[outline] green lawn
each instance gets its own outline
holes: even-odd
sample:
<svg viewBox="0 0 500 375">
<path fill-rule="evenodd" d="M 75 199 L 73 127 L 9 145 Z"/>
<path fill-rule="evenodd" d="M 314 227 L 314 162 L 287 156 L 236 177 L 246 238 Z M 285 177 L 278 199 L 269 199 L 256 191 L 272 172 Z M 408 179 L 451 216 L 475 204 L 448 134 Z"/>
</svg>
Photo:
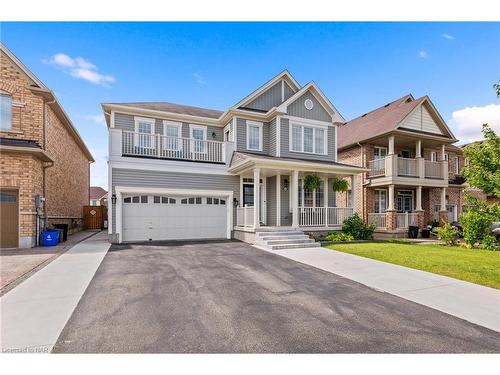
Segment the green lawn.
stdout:
<svg viewBox="0 0 500 375">
<path fill-rule="evenodd" d="M 338 244 L 326 246 L 331 249 L 399 265 L 443 275 L 495 288 L 500 290 L 500 252 L 474 249 L 473 250 L 460 247 L 448 247 L 440 245 L 430 244 L 425 245 L 390 242 L 379 243 L 374 241 L 366 243 Z"/>
</svg>

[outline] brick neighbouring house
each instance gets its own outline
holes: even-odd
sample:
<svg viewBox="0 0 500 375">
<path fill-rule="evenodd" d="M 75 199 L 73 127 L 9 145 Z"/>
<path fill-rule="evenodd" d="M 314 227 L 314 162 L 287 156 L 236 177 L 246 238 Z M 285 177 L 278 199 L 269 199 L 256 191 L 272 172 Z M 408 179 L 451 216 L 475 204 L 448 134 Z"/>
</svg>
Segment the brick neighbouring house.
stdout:
<svg viewBox="0 0 500 375">
<path fill-rule="evenodd" d="M 99 186 L 91 186 L 90 189 L 90 198 L 89 205 L 94 206 L 106 206 L 107 208 L 107 203 L 108 195 L 106 190 Z"/>
<path fill-rule="evenodd" d="M 60 223 L 69 225 L 70 233 L 80 230 L 82 226 L 82 207 L 89 203 L 89 189 L 90 165 L 94 159 L 68 117 L 52 92 L 9 51 L 4 45 L 0 44 L 0 93 L 2 106 L 0 128 L 0 188 L 2 209 L 0 213 L 2 231 L 0 247 L 32 247 L 36 245 L 37 234 L 46 216 L 48 224 Z M 35 202 L 37 196 L 46 198 L 37 209 Z"/>
<path fill-rule="evenodd" d="M 394 236 L 404 233 L 409 225 L 417 225 L 421 228 L 430 222 L 436 220 L 457 221 L 463 206 L 465 185 L 461 173 L 464 163 L 463 153 L 462 149 L 453 145 L 457 141 L 431 101 L 427 96 L 415 100 L 412 95 L 407 95 L 339 126 L 338 131 L 338 160 L 344 163 L 366 167 L 369 171 L 358 175 L 354 194 L 357 198 L 357 211 L 362 213 L 363 219 L 376 225 L 376 231 Z M 347 193 L 339 194 L 338 205 L 341 205 L 350 199 Z"/>
</svg>

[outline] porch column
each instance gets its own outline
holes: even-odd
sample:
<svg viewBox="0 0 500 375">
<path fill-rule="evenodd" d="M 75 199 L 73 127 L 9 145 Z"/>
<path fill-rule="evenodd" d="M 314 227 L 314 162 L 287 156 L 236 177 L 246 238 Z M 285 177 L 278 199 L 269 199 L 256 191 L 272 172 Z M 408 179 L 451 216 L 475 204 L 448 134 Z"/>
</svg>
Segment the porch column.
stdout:
<svg viewBox="0 0 500 375">
<path fill-rule="evenodd" d="M 349 203 L 350 205 L 354 210 L 354 212 L 356 211 L 355 208 L 355 198 L 356 186 L 355 175 L 352 175 L 350 179 L 351 179 L 351 183 L 350 181 L 351 187 L 351 198 Z"/>
<path fill-rule="evenodd" d="M 281 226 L 281 175 L 277 173 L 276 178 L 276 226 Z"/>
<path fill-rule="evenodd" d="M 390 135 L 388 139 L 388 153 L 389 155 L 393 155 L 395 152 L 395 146 L 394 148 L 395 141 L 395 137 L 394 135 Z"/>
<path fill-rule="evenodd" d="M 442 144 L 441 147 L 441 155 L 442 171 L 442 178 L 446 180 L 448 179 L 448 163 L 445 159 L 446 155 L 445 150 L 445 144 Z"/>
<path fill-rule="evenodd" d="M 447 190 L 444 186 L 442 189 L 441 187 L 440 211 L 447 211 L 446 206 L 446 192 Z"/>
<path fill-rule="evenodd" d="M 392 183 L 388 188 L 388 207 L 386 211 L 386 229 L 391 230 L 393 230 L 397 228 L 397 221 L 396 212 L 394 208 L 394 186 Z"/>
<path fill-rule="evenodd" d="M 416 193 L 416 207 L 415 212 L 417 215 L 417 224 L 419 228 L 423 228 L 424 226 L 424 212 L 422 208 L 422 186 L 417 186 Z"/>
<path fill-rule="evenodd" d="M 298 177 L 299 173 L 297 170 L 293 170 L 295 171 L 292 171 L 292 189 L 291 193 L 292 197 L 292 227 L 297 227 L 299 226 L 299 222 L 298 218 L 299 214 L 298 205 Z"/>
<path fill-rule="evenodd" d="M 425 178 L 425 162 L 421 152 L 422 143 L 420 139 L 416 141 L 415 157 L 417 165 L 417 176 L 420 178 Z"/>
<path fill-rule="evenodd" d="M 387 210 L 394 210 L 394 186 L 395 185 L 391 184 L 388 189 L 389 194 L 388 199 L 388 206 Z"/>
<path fill-rule="evenodd" d="M 421 140 L 417 140 L 416 143 L 415 157 L 418 158 L 422 157 L 421 156 L 421 144 L 422 146 Z"/>
<path fill-rule="evenodd" d="M 254 181 L 254 228 L 259 228 L 260 224 L 259 218 L 260 210 L 260 168 L 255 168 L 254 171 L 254 177 L 253 175 Z"/>
</svg>

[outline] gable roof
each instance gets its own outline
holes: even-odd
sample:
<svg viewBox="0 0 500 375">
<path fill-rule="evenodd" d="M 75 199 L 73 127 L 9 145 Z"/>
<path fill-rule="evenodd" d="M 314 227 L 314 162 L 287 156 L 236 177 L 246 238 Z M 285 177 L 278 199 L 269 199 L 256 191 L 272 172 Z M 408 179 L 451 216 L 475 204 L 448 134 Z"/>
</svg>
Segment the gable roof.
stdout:
<svg viewBox="0 0 500 375">
<path fill-rule="evenodd" d="M 39 94 L 45 97 L 49 100 L 48 104 L 52 109 L 61 122 L 62 122 L 85 155 L 90 162 L 94 162 L 93 157 L 80 135 L 64 110 L 58 101 L 54 93 L 46 86 L 4 45 L 0 41 L 0 51 L 6 55 L 13 63 L 19 67 L 19 68 L 33 83 L 30 88 L 35 94 Z"/>
<path fill-rule="evenodd" d="M 451 132 L 427 96 L 415 99 L 410 93 L 389 103 L 352 120 L 338 127 L 338 148 L 340 149 L 375 137 L 396 130 L 403 120 L 415 110 L 419 106 L 427 102 L 430 108 L 438 119 L 441 125 L 452 139 L 454 138 Z"/>
<path fill-rule="evenodd" d="M 300 85 L 286 69 L 280 73 L 251 93 L 244 98 L 233 106 L 231 108 L 236 109 L 234 108 L 244 107 L 248 104 L 254 99 L 261 94 L 278 82 L 283 79 L 288 83 L 290 87 L 296 91 L 300 90 Z"/>
<path fill-rule="evenodd" d="M 107 191 L 101 187 L 99 186 L 91 186 L 89 190 L 90 201 L 91 200 L 98 200 L 104 197 L 107 193 Z"/>
<path fill-rule="evenodd" d="M 198 107 L 184 105 L 166 102 L 130 102 L 128 103 L 103 103 L 102 106 L 109 105 L 115 105 L 128 107 L 133 108 L 145 109 L 180 114 L 217 119 L 223 114 L 223 111 Z"/>
</svg>

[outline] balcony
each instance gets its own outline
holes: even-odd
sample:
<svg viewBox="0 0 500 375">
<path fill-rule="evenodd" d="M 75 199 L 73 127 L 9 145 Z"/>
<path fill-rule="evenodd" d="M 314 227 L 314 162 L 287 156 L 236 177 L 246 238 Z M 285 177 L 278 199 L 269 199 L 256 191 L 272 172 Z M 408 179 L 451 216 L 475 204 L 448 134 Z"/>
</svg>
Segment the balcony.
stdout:
<svg viewBox="0 0 500 375">
<path fill-rule="evenodd" d="M 225 164 L 228 159 L 227 156 L 227 143 L 223 142 L 207 140 L 199 140 L 188 138 L 174 137 L 170 137 L 158 134 L 147 134 L 129 131 L 121 131 L 121 154 L 124 156 L 131 156 L 152 158 L 182 160 L 201 162 Z"/>
<path fill-rule="evenodd" d="M 448 176 L 447 163 L 442 161 L 436 162 L 425 160 L 422 158 L 403 158 L 396 155 L 390 155 L 386 157 L 369 161 L 368 166 L 369 170 L 368 175 L 369 178 L 384 177 L 408 177 L 424 179 L 431 179 L 446 180 Z"/>
</svg>

